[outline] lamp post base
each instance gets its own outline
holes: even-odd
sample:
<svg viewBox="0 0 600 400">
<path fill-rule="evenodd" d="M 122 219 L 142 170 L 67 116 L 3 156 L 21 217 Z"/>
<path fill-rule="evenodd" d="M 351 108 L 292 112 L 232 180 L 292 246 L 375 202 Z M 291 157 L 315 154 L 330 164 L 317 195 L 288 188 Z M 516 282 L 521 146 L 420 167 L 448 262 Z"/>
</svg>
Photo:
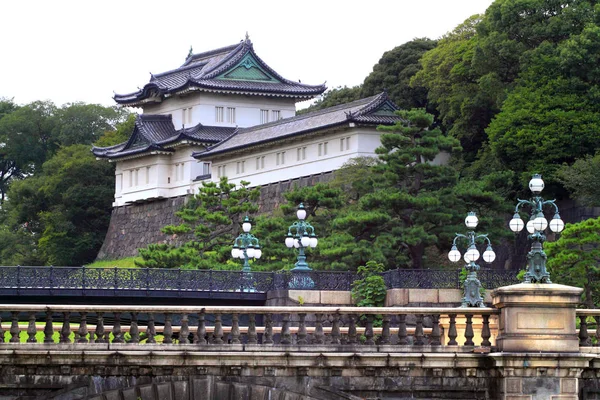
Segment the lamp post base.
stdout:
<svg viewBox="0 0 600 400">
<path fill-rule="evenodd" d="M 463 296 L 461 307 L 485 307 L 483 299 L 481 295 L 481 290 L 482 286 L 480 282 L 477 277 L 477 271 L 480 267 L 473 262 L 466 266 L 468 273 L 467 277 L 464 283 L 464 298 Z"/>
</svg>

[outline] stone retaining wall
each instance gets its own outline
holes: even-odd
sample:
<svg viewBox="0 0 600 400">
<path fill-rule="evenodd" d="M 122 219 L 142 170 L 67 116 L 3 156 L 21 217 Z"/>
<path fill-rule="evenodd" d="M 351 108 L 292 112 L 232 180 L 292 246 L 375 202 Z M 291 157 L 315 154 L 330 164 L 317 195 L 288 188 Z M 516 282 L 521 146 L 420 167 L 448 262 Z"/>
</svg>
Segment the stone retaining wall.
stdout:
<svg viewBox="0 0 600 400">
<path fill-rule="evenodd" d="M 173 237 L 162 233 L 161 228 L 167 225 L 181 223 L 175 214 L 187 201 L 188 196 L 179 197 L 137 204 L 115 207 L 112 212 L 110 224 L 102 247 L 98 253 L 97 260 L 108 260 L 134 256 L 138 256 L 138 249 L 153 243 L 160 243 L 179 244 L 185 240 L 184 236 Z M 282 194 L 295 187 L 311 186 L 318 183 L 330 181 L 333 177 L 333 171 L 270 184 L 260 187 L 261 193 L 258 203 L 260 214 L 269 213 L 278 208 L 285 200 Z"/>
</svg>

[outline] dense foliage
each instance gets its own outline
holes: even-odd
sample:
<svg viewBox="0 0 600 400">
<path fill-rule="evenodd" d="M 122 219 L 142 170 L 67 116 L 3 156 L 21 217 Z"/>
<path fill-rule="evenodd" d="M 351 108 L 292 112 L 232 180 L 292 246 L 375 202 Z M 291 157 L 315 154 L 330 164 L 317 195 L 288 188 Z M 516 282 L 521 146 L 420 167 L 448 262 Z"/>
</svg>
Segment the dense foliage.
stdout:
<svg viewBox="0 0 600 400">
<path fill-rule="evenodd" d="M 571 163 L 580 157 L 594 153 L 598 146 L 599 119 L 597 95 L 600 72 L 598 60 L 599 6 L 596 1 L 577 0 L 496 0 L 482 16 L 474 16 L 440 40 L 436 48 L 426 53 L 421 60 L 423 69 L 414 76 L 412 83 L 428 89 L 428 99 L 437 110 L 444 130 L 460 140 L 464 150 L 462 172 L 476 177 L 490 173 L 490 169 L 515 171 L 508 186 L 522 187 L 533 172 L 542 173 L 551 190 L 559 194 L 563 193 L 555 184 L 555 169 L 563 162 Z"/>
<path fill-rule="evenodd" d="M 381 307 L 385 305 L 385 300 L 387 292 L 387 287 L 381 274 L 384 270 L 384 265 L 373 261 L 369 261 L 363 266 L 359 266 L 357 271 L 360 276 L 352 285 L 352 297 L 356 305 L 360 307 Z"/>
<path fill-rule="evenodd" d="M 549 260 L 548 264 L 553 280 L 560 283 L 584 288 L 583 297 L 583 302 L 586 308 L 596 308 L 600 303 L 600 218 L 590 219 L 574 224 L 567 224 L 558 241 L 546 243 L 545 247 Z"/>
<path fill-rule="evenodd" d="M 170 225 L 163 228 L 162 232 L 171 235 L 182 235 L 186 238 L 192 237 L 180 246 L 168 244 L 151 244 L 145 249 L 140 249 L 141 261 L 135 261 L 138 266 L 154 268 L 169 268 L 178 267 L 186 269 L 215 269 L 226 264 L 230 258 L 231 246 L 235 237 L 241 232 L 240 228 L 243 218 L 256 212 L 257 207 L 255 202 L 259 195 L 258 189 L 248 189 L 248 183 L 243 181 L 239 187 L 231 183 L 224 176 L 218 184 L 213 182 L 203 182 L 199 191 L 176 215 L 181 219 L 182 223 L 178 225 Z M 234 261 L 229 269 L 233 269 L 239 264 Z"/>
<path fill-rule="evenodd" d="M 287 203 L 268 216 L 256 216 L 253 232 L 262 241 L 263 257 L 252 269 L 292 269 L 296 253 L 283 245 L 283 238 L 294 218 L 295 205 L 303 201 L 320 238 L 318 248 L 309 250 L 309 264 L 316 269 L 355 269 L 359 266 L 376 265 L 386 268 L 436 266 L 447 263 L 443 255 L 456 231 L 462 231 L 464 214 L 473 209 L 480 217 L 480 228 L 497 239 L 509 233 L 505 228 L 506 209 L 524 189 L 532 173 L 542 173 L 548 186 L 544 193 L 594 206 L 600 205 L 600 3 L 595 0 L 496 0 L 484 14 L 471 17 L 437 41 L 418 38 L 385 52 L 361 86 L 333 88 L 305 112 L 350 102 L 385 90 L 402 109 L 403 124 L 382 128 L 382 146 L 377 151 L 378 158 L 352 159 L 329 184 L 294 189 L 285 194 Z M 135 119 L 120 109 L 77 103 L 61 106 L 41 101 L 21 106 L 6 98 L 0 98 L 0 261 L 5 264 L 80 264 L 94 258 L 108 222 L 114 179 L 112 165 L 94 161 L 88 149 L 93 142 L 105 147 L 127 140 Z M 143 266 L 199 268 L 240 268 L 239 260 L 230 260 L 229 252 L 243 215 L 255 213 L 257 192 L 244 186 L 236 188 L 225 180 L 203 186 L 196 197 L 178 214 L 183 224 L 164 228 L 180 245 L 153 245 L 141 251 Z M 593 227 L 572 225 L 555 244 L 548 243 L 549 252 L 574 267 L 568 271 L 552 264 L 552 273 L 577 285 L 597 273 Z M 432 162 L 441 154 L 450 156 L 448 165 Z M 585 300 L 592 299 L 597 288 L 591 285 Z"/>
<path fill-rule="evenodd" d="M 7 99 L 0 99 L 0 191 L 2 201 L 0 237 L 0 260 L 1 264 L 56 265 L 81 265 L 94 259 L 103 241 L 110 218 L 111 205 L 114 194 L 114 165 L 96 161 L 90 151 L 91 143 L 119 130 L 120 124 L 126 120 L 128 114 L 125 110 L 91 104 L 75 103 L 58 107 L 50 102 L 35 102 L 25 105 L 18 105 Z"/>
</svg>

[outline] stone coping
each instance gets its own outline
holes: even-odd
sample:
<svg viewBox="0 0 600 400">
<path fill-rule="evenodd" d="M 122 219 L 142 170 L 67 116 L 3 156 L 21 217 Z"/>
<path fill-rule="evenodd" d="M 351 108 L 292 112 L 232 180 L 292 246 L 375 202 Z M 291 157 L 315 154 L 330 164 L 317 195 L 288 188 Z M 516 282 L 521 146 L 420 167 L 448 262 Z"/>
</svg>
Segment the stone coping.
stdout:
<svg viewBox="0 0 600 400">
<path fill-rule="evenodd" d="M 40 305 L 0 304 L 0 311 L 17 312 L 83 312 L 90 313 L 99 312 L 128 313 L 132 312 L 143 313 L 162 313 L 177 314 L 190 313 L 229 314 L 297 314 L 301 313 L 312 314 L 380 314 L 396 315 L 403 314 L 429 314 L 486 315 L 500 313 L 497 309 L 488 307 L 480 308 L 440 307 L 336 307 L 326 306 L 322 307 L 308 306 L 177 306 L 156 306 L 138 305 L 116 306 L 80 305 Z"/>
</svg>

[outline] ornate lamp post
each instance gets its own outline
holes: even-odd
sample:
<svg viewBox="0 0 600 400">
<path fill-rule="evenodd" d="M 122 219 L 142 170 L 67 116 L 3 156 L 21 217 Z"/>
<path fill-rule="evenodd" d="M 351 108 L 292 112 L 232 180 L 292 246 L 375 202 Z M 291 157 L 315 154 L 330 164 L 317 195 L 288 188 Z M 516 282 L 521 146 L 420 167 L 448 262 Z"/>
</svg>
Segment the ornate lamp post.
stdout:
<svg viewBox="0 0 600 400">
<path fill-rule="evenodd" d="M 467 249 L 464 255 L 465 267 L 468 272 L 467 277 L 464 283 L 464 295 L 461 307 L 485 307 L 480 291 L 481 284 L 477 277 L 477 272 L 481 267 L 475 262 L 480 258 L 480 253 L 476 246 L 478 240 L 487 243 L 487 247 L 483 254 L 483 259 L 486 263 L 490 263 L 494 261 L 496 257 L 487 234 L 477 234 L 471 230 L 464 234 L 456 233 L 451 250 L 448 255 L 451 262 L 458 262 L 461 258 L 461 254 L 457 247 L 457 242 L 460 241 L 466 242 Z M 469 212 L 465 220 L 466 228 L 475 229 L 478 223 L 478 218 L 474 212 Z"/>
<path fill-rule="evenodd" d="M 250 258 L 260 259 L 262 252 L 257 238 L 253 234 L 249 233 L 252 227 L 251 222 L 248 216 L 246 216 L 242 224 L 242 228 L 243 232 L 234 240 L 234 244 L 231 253 L 232 257 L 241 259 L 244 261 L 242 270 L 243 274 L 243 291 L 250 291 L 252 287 L 250 283 L 252 277 L 250 273 L 251 272 L 251 268 L 248 262 Z"/>
<path fill-rule="evenodd" d="M 290 288 L 298 289 L 303 288 L 308 289 L 314 287 L 314 282 L 308 274 L 311 270 L 306 261 L 305 248 L 309 247 L 313 248 L 317 246 L 318 240 L 315 234 L 314 227 L 309 223 L 305 221 L 307 213 L 302 203 L 300 203 L 296 213 L 298 220 L 292 224 L 289 228 L 285 239 L 285 243 L 288 248 L 294 248 L 298 249 L 297 261 L 294 268 L 291 270 L 294 275 L 289 285 Z"/>
<path fill-rule="evenodd" d="M 550 276 L 546 268 L 546 263 L 547 257 L 543 249 L 543 242 L 547 239 L 543 232 L 549 227 L 552 232 L 559 233 L 564 229 L 564 223 L 560 217 L 558 208 L 554 200 L 545 200 L 539 195 L 544 188 L 544 183 L 540 174 L 534 174 L 529 183 L 529 187 L 534 196 L 529 200 L 523 200 L 519 199 L 515 209 L 515 213 L 509 224 L 510 229 L 514 232 L 520 232 L 525 226 L 529 233 L 528 238 L 532 240 L 532 246 L 530 251 L 527 256 L 528 261 L 528 265 L 524 280 L 525 283 L 551 283 Z M 520 216 L 519 211 L 522 206 L 528 206 L 530 209 L 530 217 L 526 225 Z M 551 206 L 555 213 L 549 223 L 545 218 L 543 210 L 544 206 Z"/>
</svg>

